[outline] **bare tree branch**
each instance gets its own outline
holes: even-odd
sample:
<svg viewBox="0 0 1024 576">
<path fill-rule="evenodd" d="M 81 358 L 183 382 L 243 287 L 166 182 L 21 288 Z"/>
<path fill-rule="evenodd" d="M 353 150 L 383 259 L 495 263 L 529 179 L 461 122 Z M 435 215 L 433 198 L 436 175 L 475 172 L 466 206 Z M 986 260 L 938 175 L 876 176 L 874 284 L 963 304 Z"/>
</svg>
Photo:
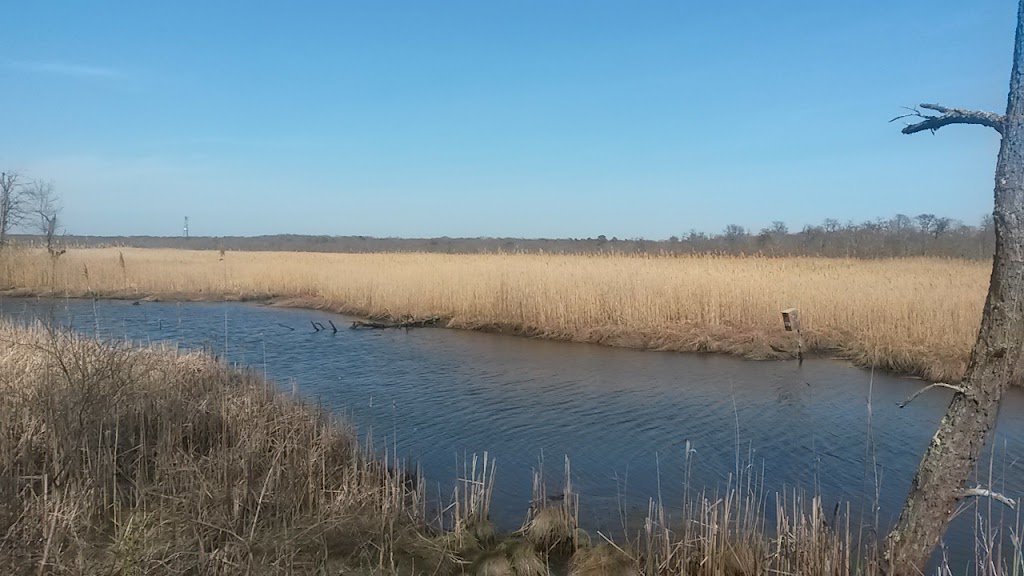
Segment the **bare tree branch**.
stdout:
<svg viewBox="0 0 1024 576">
<path fill-rule="evenodd" d="M 997 501 L 1005 505 L 1014 510 L 1016 509 L 1016 502 L 1005 495 L 983 488 L 979 485 L 974 488 L 964 490 L 961 495 L 961 498 L 974 497 L 987 497 Z"/>
<path fill-rule="evenodd" d="M 55 192 L 54 185 L 50 182 L 35 179 L 27 188 L 27 195 L 28 201 L 31 205 L 30 210 L 33 216 L 39 219 L 33 229 L 43 235 L 47 234 L 62 210 L 60 201 Z"/>
<path fill-rule="evenodd" d="M 1006 120 L 1005 116 L 989 112 L 946 107 L 941 105 L 924 103 L 917 108 L 906 108 L 909 113 L 893 118 L 890 122 L 907 118 L 918 118 L 922 120 L 906 126 L 902 129 L 902 134 L 912 134 L 926 130 L 935 131 L 944 126 L 952 124 L 967 124 L 988 126 L 1003 134 Z M 929 110 L 940 113 L 938 115 L 927 115 L 919 109 Z"/>
<path fill-rule="evenodd" d="M 57 258 L 66 251 L 58 245 L 57 235 L 59 215 L 62 209 L 59 198 L 56 194 L 52 183 L 39 180 L 35 180 L 26 189 L 27 202 L 30 206 L 31 215 L 38 218 L 34 228 L 44 238 L 47 251 L 52 257 Z"/>
<path fill-rule="evenodd" d="M 962 387 L 939 382 L 941 383 L 934 383 L 924 387 L 902 402 L 897 404 L 898 408 L 903 408 L 923 393 L 933 388 L 940 387 L 953 390 L 958 393 L 963 394 L 967 391 Z"/>
</svg>

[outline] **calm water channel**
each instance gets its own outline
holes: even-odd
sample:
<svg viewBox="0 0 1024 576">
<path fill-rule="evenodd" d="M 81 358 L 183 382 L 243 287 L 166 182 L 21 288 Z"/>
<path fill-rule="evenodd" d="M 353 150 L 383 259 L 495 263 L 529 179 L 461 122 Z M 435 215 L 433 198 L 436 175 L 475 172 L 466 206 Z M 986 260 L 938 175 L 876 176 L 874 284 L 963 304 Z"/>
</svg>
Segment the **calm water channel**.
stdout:
<svg viewBox="0 0 1024 576">
<path fill-rule="evenodd" d="M 345 317 L 320 312 L 242 304 L 193 304 L 74 300 L 7 299 L 0 301 L 1 315 L 26 320 L 43 315 L 90 334 L 139 342 L 171 341 L 190 348 L 205 346 L 233 361 L 263 370 L 283 388 L 293 389 L 349 417 L 363 432 L 397 446 L 399 454 L 419 464 L 432 486 L 449 496 L 458 458 L 486 451 L 497 460 L 497 481 L 492 513 L 501 529 L 519 527 L 530 499 L 531 471 L 543 456 L 552 488 L 557 488 L 564 455 L 570 456 L 585 528 L 621 533 L 620 512 L 637 522 L 660 487 L 666 505 L 678 505 L 682 494 L 684 445 L 694 447 L 690 485 L 720 487 L 737 468 L 737 454 L 764 474 L 768 490 L 817 489 L 829 512 L 838 500 L 869 508 L 874 492 L 873 459 L 880 479 L 880 514 L 883 525 L 894 520 L 920 457 L 951 397 L 948 390 L 929 391 L 902 410 L 895 405 L 921 387 L 921 381 L 859 370 L 839 361 L 756 362 L 716 355 L 653 353 L 451 330 L 348 330 Z M 993 445 L 992 487 L 1016 499 L 1024 495 L 1024 393 L 1013 389 L 1005 401 Z M 969 552 L 973 533 L 970 511 L 959 518 L 945 539 L 950 548 Z M 312 331 L 311 320 L 326 323 L 329 318 L 341 327 L 338 333 Z M 867 399 L 872 396 L 874 457 L 870 457 Z M 988 463 L 981 483 L 990 484 Z"/>
</svg>

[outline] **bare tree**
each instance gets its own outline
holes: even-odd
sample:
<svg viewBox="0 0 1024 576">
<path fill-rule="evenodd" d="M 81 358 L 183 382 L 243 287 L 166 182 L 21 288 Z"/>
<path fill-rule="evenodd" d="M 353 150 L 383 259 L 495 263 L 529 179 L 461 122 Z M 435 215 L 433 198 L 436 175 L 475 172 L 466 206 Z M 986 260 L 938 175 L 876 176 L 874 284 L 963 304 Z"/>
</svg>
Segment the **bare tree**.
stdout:
<svg viewBox="0 0 1024 576">
<path fill-rule="evenodd" d="M 943 234 L 949 230 L 954 223 L 952 219 L 945 217 L 940 217 L 935 220 L 932 226 L 931 232 L 935 238 L 939 238 Z"/>
<path fill-rule="evenodd" d="M 57 237 L 59 227 L 59 217 L 62 207 L 59 199 L 51 182 L 38 180 L 31 183 L 26 190 L 28 212 L 36 219 L 34 229 L 45 239 L 45 245 L 50 256 L 55 259 L 66 252 L 59 244 Z"/>
<path fill-rule="evenodd" d="M 943 533 L 960 499 L 992 494 L 985 490 L 966 490 L 966 483 L 975 467 L 986 439 L 996 423 L 1003 393 L 1021 356 L 1021 343 L 1024 339 L 1024 0 L 1020 0 L 1006 116 L 926 104 L 902 117 L 912 116 L 920 120 L 902 129 L 903 133 L 910 134 L 956 124 L 974 124 L 993 128 L 1002 135 L 995 176 L 994 202 L 995 250 L 991 280 L 980 329 L 963 381 L 956 389 L 951 403 L 922 459 L 897 524 L 887 538 L 886 558 L 892 574 L 918 574 L 923 572 L 930 555 Z M 919 109 L 935 111 L 939 115 L 927 115 Z"/>
<path fill-rule="evenodd" d="M 913 229 L 913 223 L 909 216 L 902 214 L 896 214 L 896 216 L 891 219 L 891 229 L 898 234 L 902 234 Z"/>
<path fill-rule="evenodd" d="M 937 218 L 934 214 L 923 213 L 915 217 L 919 227 L 924 232 L 932 234 Z"/>
<path fill-rule="evenodd" d="M 14 227 L 22 223 L 26 216 L 29 200 L 26 188 L 19 173 L 13 172 L 2 172 L 0 176 L 0 248 L 6 244 L 8 235 Z"/>
<path fill-rule="evenodd" d="M 747 233 L 746 229 L 742 226 L 734 224 L 728 224 L 724 230 L 723 235 L 726 238 L 731 240 L 740 238 L 745 237 Z"/>
</svg>

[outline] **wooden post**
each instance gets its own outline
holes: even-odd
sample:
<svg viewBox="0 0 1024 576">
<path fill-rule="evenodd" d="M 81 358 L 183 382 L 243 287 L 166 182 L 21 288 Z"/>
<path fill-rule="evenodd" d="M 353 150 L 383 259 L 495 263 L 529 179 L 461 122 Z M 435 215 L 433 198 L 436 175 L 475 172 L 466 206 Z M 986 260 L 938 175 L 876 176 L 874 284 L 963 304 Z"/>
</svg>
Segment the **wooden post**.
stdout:
<svg viewBox="0 0 1024 576">
<path fill-rule="evenodd" d="M 795 331 L 797 334 L 797 343 L 798 347 L 797 354 L 799 364 L 802 365 L 803 358 L 803 354 L 802 350 L 803 346 L 801 326 L 799 312 L 798 308 L 789 308 L 782 311 L 784 327 L 786 331 Z"/>
</svg>

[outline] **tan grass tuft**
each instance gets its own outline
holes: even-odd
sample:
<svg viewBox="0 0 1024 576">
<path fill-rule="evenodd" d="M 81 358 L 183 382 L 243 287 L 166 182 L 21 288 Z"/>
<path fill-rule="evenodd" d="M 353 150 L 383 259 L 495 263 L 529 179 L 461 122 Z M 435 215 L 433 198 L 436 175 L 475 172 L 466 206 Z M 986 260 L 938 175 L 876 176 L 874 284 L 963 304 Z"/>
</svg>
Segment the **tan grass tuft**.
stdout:
<svg viewBox="0 0 1024 576">
<path fill-rule="evenodd" d="M 544 561 L 534 548 L 529 543 L 518 541 L 512 541 L 506 545 L 506 554 L 509 559 L 514 571 L 517 576 L 545 576 L 548 572 L 547 567 Z"/>
<path fill-rule="evenodd" d="M 570 565 L 569 576 L 640 576 L 640 571 L 635 561 L 617 548 L 607 544 L 602 544 L 595 547 L 581 548 L 573 557 Z"/>
<path fill-rule="evenodd" d="M 550 549 L 570 544 L 574 539 L 576 529 L 574 521 L 565 510 L 559 507 L 545 507 L 537 511 L 530 520 L 525 528 L 524 533 L 528 540 L 543 549 Z"/>
<path fill-rule="evenodd" d="M 549 573 L 547 566 L 541 557 L 529 543 L 514 539 L 510 539 L 503 542 L 495 548 L 481 553 L 472 564 L 469 572 L 475 576 L 544 576 Z"/>
<path fill-rule="evenodd" d="M 510 560 L 501 550 L 493 550 L 481 554 L 473 563 L 470 568 L 469 573 L 474 576 L 516 576 Z"/>
</svg>

